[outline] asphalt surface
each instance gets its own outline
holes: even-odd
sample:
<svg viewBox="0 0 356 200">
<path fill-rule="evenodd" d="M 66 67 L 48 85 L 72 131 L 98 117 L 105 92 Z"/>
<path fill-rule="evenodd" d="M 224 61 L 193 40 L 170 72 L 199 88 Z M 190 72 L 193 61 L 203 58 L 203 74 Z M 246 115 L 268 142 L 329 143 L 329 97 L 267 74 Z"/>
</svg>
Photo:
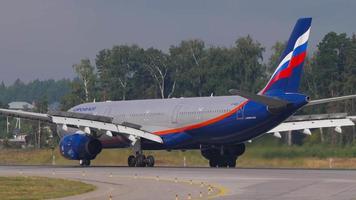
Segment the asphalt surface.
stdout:
<svg viewBox="0 0 356 200">
<path fill-rule="evenodd" d="M 221 169 L 199 168 L 138 168 L 116 167 L 91 167 L 87 168 L 71 167 L 29 166 L 0 166 L 0 176 L 42 176 L 73 179 L 96 185 L 98 189 L 92 192 L 81 195 L 65 198 L 63 199 L 111 199 L 147 199 L 163 200 L 176 199 L 197 199 L 216 199 L 233 200 L 237 199 L 241 200 L 248 199 L 256 200 L 261 199 L 281 200 L 318 199 L 322 200 L 335 199 L 341 200 L 348 199 L 356 199 L 356 171 L 352 170 L 304 170 L 282 169 Z"/>
</svg>

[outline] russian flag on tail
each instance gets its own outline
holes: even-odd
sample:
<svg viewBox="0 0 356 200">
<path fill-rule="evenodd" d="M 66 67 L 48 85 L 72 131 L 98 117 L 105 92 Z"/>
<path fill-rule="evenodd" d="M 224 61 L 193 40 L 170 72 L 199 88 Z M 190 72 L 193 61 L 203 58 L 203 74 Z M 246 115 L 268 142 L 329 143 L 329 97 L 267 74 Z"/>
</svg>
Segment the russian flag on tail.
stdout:
<svg viewBox="0 0 356 200">
<path fill-rule="evenodd" d="M 293 93 L 297 93 L 299 88 L 304 62 L 306 55 L 307 45 L 310 32 L 312 18 L 300 18 L 297 22 L 289 39 L 286 48 L 281 56 L 279 65 L 271 77 L 269 81 L 263 90 L 258 93 L 261 94 L 270 94 Z"/>
</svg>

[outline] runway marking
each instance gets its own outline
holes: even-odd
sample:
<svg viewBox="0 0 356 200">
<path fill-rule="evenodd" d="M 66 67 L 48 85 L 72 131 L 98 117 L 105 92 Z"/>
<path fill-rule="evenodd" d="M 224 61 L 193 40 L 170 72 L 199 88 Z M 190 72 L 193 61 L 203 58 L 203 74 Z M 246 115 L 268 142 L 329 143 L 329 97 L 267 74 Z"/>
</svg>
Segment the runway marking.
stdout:
<svg viewBox="0 0 356 200">
<path fill-rule="evenodd" d="M 209 184 L 205 183 L 205 187 L 206 185 L 210 185 L 213 189 L 213 194 L 209 196 L 208 195 L 208 199 L 211 199 L 223 196 L 228 194 L 228 189 L 220 185 L 214 184 Z M 201 187 L 201 181 L 197 182 L 194 181 L 190 179 L 189 180 L 185 179 L 179 180 L 175 178 L 174 179 L 168 178 L 164 178 L 160 177 L 159 180 L 159 181 L 163 181 L 177 183 L 182 183 L 187 185 L 190 187 Z M 157 176 L 140 176 L 136 174 L 135 173 L 134 179 L 153 180 L 157 181 Z M 128 176 L 116 175 L 113 174 L 113 177 L 119 178 L 123 178 L 132 179 L 132 176 Z"/>
</svg>

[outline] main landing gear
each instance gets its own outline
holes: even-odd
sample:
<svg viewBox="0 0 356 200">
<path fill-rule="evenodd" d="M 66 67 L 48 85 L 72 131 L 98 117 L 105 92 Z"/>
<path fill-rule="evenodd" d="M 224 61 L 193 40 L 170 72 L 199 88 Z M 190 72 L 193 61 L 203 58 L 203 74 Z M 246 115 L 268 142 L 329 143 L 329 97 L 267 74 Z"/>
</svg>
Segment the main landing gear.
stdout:
<svg viewBox="0 0 356 200">
<path fill-rule="evenodd" d="M 227 167 L 231 168 L 235 168 L 236 166 L 236 164 L 237 156 L 223 156 L 219 158 L 213 158 L 209 160 L 209 166 L 212 167 L 220 167 L 227 168 Z"/>
<path fill-rule="evenodd" d="M 154 167 L 155 161 L 154 157 L 150 155 L 146 157 L 143 153 L 142 151 L 141 144 L 141 140 L 139 139 L 134 143 L 133 148 L 133 149 L 135 156 L 134 155 L 130 155 L 128 158 L 128 166 L 131 167 Z"/>
<path fill-rule="evenodd" d="M 227 167 L 232 168 L 236 167 L 236 161 L 238 157 L 242 155 L 245 151 L 245 145 L 243 144 L 237 144 L 239 145 L 227 146 L 206 146 L 201 148 L 201 152 L 202 156 L 209 160 L 209 166 L 212 167 L 220 167 L 225 168 Z"/>
<path fill-rule="evenodd" d="M 150 155 L 146 157 L 146 156 L 142 154 L 139 154 L 135 156 L 131 155 L 128 158 L 128 166 L 131 167 L 154 167 L 155 160 L 153 156 Z"/>
</svg>

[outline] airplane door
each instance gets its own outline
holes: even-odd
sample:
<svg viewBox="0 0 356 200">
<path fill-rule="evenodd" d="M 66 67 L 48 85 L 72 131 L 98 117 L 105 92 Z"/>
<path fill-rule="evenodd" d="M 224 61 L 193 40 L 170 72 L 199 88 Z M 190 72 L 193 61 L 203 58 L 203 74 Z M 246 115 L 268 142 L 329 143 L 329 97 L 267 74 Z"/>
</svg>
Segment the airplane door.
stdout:
<svg viewBox="0 0 356 200">
<path fill-rule="evenodd" d="M 171 118 L 171 123 L 174 124 L 178 123 L 178 118 L 179 112 L 182 107 L 182 105 L 177 105 L 173 110 Z"/>
<path fill-rule="evenodd" d="M 242 108 L 238 110 L 236 114 L 236 118 L 237 120 L 241 120 L 244 119 L 245 115 L 244 117 L 245 113 L 244 115 L 245 106 L 242 107 Z"/>
</svg>

